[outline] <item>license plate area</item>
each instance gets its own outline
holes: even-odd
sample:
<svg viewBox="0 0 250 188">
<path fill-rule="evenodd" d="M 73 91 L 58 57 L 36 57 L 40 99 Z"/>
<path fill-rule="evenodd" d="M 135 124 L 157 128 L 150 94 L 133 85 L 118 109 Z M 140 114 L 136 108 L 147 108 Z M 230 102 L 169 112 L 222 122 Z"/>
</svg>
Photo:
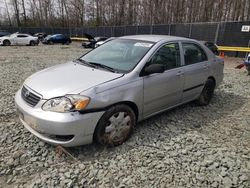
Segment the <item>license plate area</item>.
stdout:
<svg viewBox="0 0 250 188">
<path fill-rule="evenodd" d="M 19 118 L 23 121 L 29 126 L 33 129 L 40 132 L 44 132 L 43 131 L 39 129 L 37 123 L 35 119 L 27 115 L 24 115 L 20 110 L 16 110 L 18 111 Z"/>
</svg>

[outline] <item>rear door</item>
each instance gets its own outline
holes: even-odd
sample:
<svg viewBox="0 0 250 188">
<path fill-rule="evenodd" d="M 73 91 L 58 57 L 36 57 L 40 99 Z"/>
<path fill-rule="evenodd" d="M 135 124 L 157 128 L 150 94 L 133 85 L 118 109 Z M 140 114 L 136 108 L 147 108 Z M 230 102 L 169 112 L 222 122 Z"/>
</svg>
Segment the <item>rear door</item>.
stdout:
<svg viewBox="0 0 250 188">
<path fill-rule="evenodd" d="M 64 35 L 58 35 L 57 38 L 57 43 L 64 43 L 65 42 L 65 38 Z"/>
<path fill-rule="evenodd" d="M 182 102 L 185 102 L 193 100 L 197 98 L 200 94 L 208 77 L 209 69 L 209 64 L 207 56 L 205 52 L 202 47 L 198 44 L 191 42 L 182 42 L 182 47 L 184 58 L 184 65 L 183 67 L 185 74 L 184 76 L 185 80 L 183 92 Z"/>
<path fill-rule="evenodd" d="M 183 86 L 184 82 L 184 74 L 182 66 L 181 68 L 180 48 L 179 43 L 169 43 L 164 45 L 158 49 L 149 62 L 146 66 L 153 64 L 163 64 L 165 67 L 165 72 L 144 76 L 143 80 L 144 86 L 144 105 L 143 109 L 144 117 L 146 117 L 165 109 L 176 105 L 181 102 Z"/>
</svg>

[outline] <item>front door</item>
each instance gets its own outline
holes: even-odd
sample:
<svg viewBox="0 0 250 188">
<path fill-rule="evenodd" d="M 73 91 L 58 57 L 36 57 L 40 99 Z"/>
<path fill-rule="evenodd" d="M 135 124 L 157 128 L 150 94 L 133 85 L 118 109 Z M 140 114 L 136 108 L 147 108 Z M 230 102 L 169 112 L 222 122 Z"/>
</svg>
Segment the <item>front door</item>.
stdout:
<svg viewBox="0 0 250 188">
<path fill-rule="evenodd" d="M 27 38 L 28 36 L 24 34 L 18 34 L 15 39 L 14 39 L 16 44 L 19 45 L 26 45 L 27 43 Z"/>
<path fill-rule="evenodd" d="M 156 52 L 152 57 L 147 65 L 154 64 L 161 64 L 165 66 L 165 72 L 144 76 L 143 80 L 144 86 L 144 110 L 143 108 L 144 118 L 165 109 L 172 107 L 180 103 L 182 98 L 182 93 L 184 81 L 184 74 L 182 66 L 181 68 L 180 48 L 178 43 L 168 43 L 159 48 Z"/>
</svg>

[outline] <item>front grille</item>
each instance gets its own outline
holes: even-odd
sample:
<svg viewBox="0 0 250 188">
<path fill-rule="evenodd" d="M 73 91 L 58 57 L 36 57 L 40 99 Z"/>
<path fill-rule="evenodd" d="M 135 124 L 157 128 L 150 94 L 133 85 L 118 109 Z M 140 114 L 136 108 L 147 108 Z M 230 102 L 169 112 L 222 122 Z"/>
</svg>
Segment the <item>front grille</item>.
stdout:
<svg viewBox="0 0 250 188">
<path fill-rule="evenodd" d="M 35 94 L 31 92 L 31 91 L 24 87 L 23 87 L 21 91 L 21 95 L 23 100 L 31 106 L 33 107 L 39 102 L 41 98 Z"/>
</svg>

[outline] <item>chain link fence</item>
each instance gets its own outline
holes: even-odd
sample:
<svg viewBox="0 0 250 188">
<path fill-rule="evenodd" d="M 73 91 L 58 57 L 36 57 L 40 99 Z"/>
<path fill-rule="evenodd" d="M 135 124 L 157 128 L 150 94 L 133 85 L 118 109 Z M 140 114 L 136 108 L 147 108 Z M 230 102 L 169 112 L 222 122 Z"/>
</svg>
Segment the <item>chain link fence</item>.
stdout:
<svg viewBox="0 0 250 188">
<path fill-rule="evenodd" d="M 222 46 L 228 46 L 249 47 L 250 43 L 250 32 L 242 32 L 241 30 L 243 25 L 250 25 L 250 21 L 246 21 L 242 22 L 228 22 L 206 23 L 175 24 L 153 25 L 125 26 L 114 26 L 92 27 L 80 27 L 62 28 L 40 27 L 35 28 L 29 27 L 8 27 L 0 26 L 0 30 L 6 30 L 10 32 L 36 33 L 40 32 L 44 32 L 48 34 L 53 34 L 60 33 L 65 34 L 72 37 L 83 37 L 85 33 L 95 36 L 119 37 L 125 35 L 148 34 L 155 34 L 170 35 L 186 37 L 195 39 L 199 40 L 210 41 Z"/>
</svg>

